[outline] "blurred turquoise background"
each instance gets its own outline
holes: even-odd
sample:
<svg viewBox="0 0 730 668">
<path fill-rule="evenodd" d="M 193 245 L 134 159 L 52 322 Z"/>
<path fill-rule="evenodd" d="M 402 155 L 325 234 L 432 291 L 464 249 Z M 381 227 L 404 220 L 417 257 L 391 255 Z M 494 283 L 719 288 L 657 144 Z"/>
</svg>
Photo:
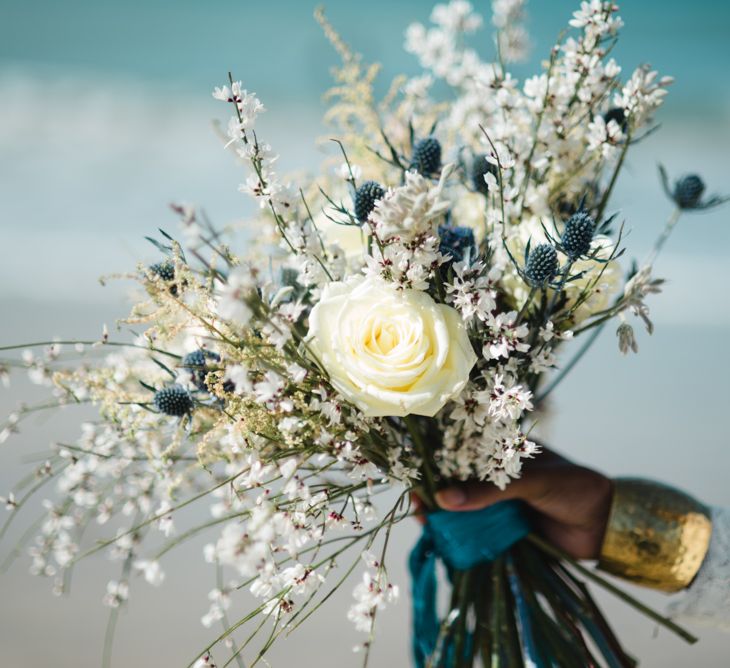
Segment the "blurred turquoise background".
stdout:
<svg viewBox="0 0 730 668">
<path fill-rule="evenodd" d="M 0 0 L 0 344 L 57 336 L 92 338 L 126 312 L 124 282 L 99 287 L 98 275 L 129 270 L 138 260 L 153 261 L 154 251 L 142 238 L 160 226 L 174 231 L 176 222 L 166 205 L 173 200 L 201 204 L 218 224 L 240 220 L 249 209 L 247 200 L 236 191 L 243 174 L 215 137 L 210 121 L 227 113 L 209 94 L 231 71 L 262 98 L 269 111 L 262 119 L 261 134 L 281 154 L 284 168 L 317 168 L 320 156 L 314 140 L 324 131 L 319 121 L 335 55 L 312 18 L 313 4 L 303 1 L 215 1 Z M 650 301 L 657 329 L 652 338 L 642 335 L 638 357 L 621 358 L 610 330 L 558 391 L 550 424 L 541 425 L 545 437 L 568 454 L 612 474 L 636 473 L 672 482 L 712 503 L 730 505 L 730 444 L 723 422 L 728 401 L 730 314 L 730 207 L 685 217 L 656 266 L 658 273 L 671 279 L 664 294 Z M 613 202 L 627 222 L 630 251 L 643 258 L 670 211 L 655 174 L 658 160 L 673 174 L 697 170 L 713 191 L 730 192 L 728 161 L 730 150 L 730 5 L 706 0 L 634 0 L 620 5 L 626 25 L 615 55 L 627 75 L 644 60 L 677 79 L 658 117 L 664 127 L 632 152 Z M 100 603 L 105 583 L 117 570 L 100 557 L 81 566 L 70 598 L 53 599 L 48 582 L 29 577 L 25 560 L 0 577 L 4 604 L 0 613 L 0 665 L 17 668 L 98 667 L 106 614 Z M 164 565 L 169 577 L 160 591 L 138 581 L 119 626 L 115 667 L 182 666 L 213 636 L 198 623 L 215 576 L 202 561 L 201 540 L 171 555 Z M 381 91 L 395 73 L 417 73 L 416 61 L 402 51 L 402 32 L 411 20 L 428 20 L 430 2 L 340 1 L 328 4 L 327 15 L 354 49 L 383 64 Z M 628 647 L 647 667 L 728 666 L 730 636 L 707 631 L 699 645 L 690 649 L 619 604 L 602 597 Z M 306 628 L 297 632 L 271 655 L 272 666 L 315 665 L 326 668 L 360 664 L 349 648 L 359 639 L 344 617 L 350 586 Z M 27 429 L 0 449 L 0 496 L 28 468 L 21 461 L 53 439 L 74 438 L 79 415 L 68 412 Z M 535 41 L 531 62 L 514 70 L 521 77 L 535 70 L 578 2 L 532 0 L 527 23 Z M 407 666 L 408 602 L 407 597 L 381 617 L 372 666 Z M 417 529 L 404 526 L 396 544 L 404 558 L 394 559 L 392 576 L 407 590 L 403 561 Z M 0 415 L 34 394 L 22 381 L 0 392 Z M 491 53 L 491 35 L 484 29 L 474 41 L 486 56 Z M 664 605 L 664 597 L 637 592 L 653 604 Z M 488 2 L 475 3 L 489 22 Z M 1 555 L 13 546 L 10 538 L 0 545 Z"/>
</svg>

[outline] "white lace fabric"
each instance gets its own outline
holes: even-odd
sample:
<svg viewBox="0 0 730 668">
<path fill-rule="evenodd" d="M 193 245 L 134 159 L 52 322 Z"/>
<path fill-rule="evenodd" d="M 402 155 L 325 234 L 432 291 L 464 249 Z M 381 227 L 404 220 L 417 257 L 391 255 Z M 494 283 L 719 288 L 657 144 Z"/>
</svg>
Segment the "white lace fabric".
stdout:
<svg viewBox="0 0 730 668">
<path fill-rule="evenodd" d="M 730 508 L 712 508 L 712 533 L 710 545 L 707 554 L 695 579 L 687 590 L 674 602 L 669 607 L 669 615 L 678 621 L 715 627 L 730 632 Z"/>
</svg>

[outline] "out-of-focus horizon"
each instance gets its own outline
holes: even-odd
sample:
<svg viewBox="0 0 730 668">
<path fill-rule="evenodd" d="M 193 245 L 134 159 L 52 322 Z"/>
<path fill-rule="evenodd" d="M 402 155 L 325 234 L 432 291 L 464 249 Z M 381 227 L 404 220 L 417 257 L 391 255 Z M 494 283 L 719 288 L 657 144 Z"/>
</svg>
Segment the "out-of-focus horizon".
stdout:
<svg viewBox="0 0 730 668">
<path fill-rule="evenodd" d="M 319 122 L 336 55 L 312 18 L 313 4 L 292 0 L 265 3 L 224 0 L 207 3 L 186 2 L 6 0 L 0 29 L 0 282 L 0 345 L 60 336 L 95 339 L 104 323 L 126 314 L 126 282 L 99 286 L 98 275 L 132 270 L 137 262 L 155 261 L 155 250 L 142 238 L 161 227 L 174 233 L 177 224 L 166 204 L 181 201 L 203 205 L 217 225 L 242 220 L 249 209 L 237 186 L 243 175 L 212 130 L 211 121 L 222 114 L 209 92 L 232 72 L 268 106 L 259 132 L 281 155 L 284 168 L 316 171 L 323 156 L 315 141 L 327 131 Z M 711 503 L 730 506 L 728 439 L 719 423 L 727 402 L 730 263 L 730 207 L 684 217 L 657 265 L 657 274 L 671 278 L 664 293 L 650 302 L 657 329 L 653 337 L 641 336 L 639 356 L 622 359 L 610 330 L 556 393 L 550 425 L 540 425 L 550 441 L 569 455 L 612 474 L 637 474 L 672 482 Z M 615 55 L 626 76 L 642 61 L 677 79 L 657 119 L 664 126 L 634 150 L 612 203 L 627 223 L 631 251 L 641 259 L 672 209 L 659 184 L 655 163 L 662 162 L 672 175 L 697 171 L 713 191 L 730 192 L 726 164 L 730 147 L 729 6 L 704 0 L 693 3 L 665 0 L 621 5 L 625 25 Z M 114 566 L 100 557 L 79 567 L 70 598 L 54 599 L 50 583 L 27 575 L 27 559 L 21 558 L 0 581 L 6 603 L 0 616 L 1 664 L 23 668 L 98 666 L 107 614 L 101 603 L 106 580 L 115 576 Z M 114 666 L 183 666 L 214 634 L 199 624 L 215 574 L 202 561 L 202 539 L 176 552 L 163 564 L 169 577 L 159 591 L 135 580 L 129 609 L 120 620 Z M 378 88 L 383 93 L 394 74 L 418 72 L 416 60 L 402 51 L 403 32 L 410 21 L 428 21 L 430 2 L 332 2 L 327 15 L 353 49 L 384 65 Z M 603 597 L 619 633 L 644 666 L 726 666 L 730 637 L 703 631 L 700 644 L 690 649 L 625 608 Z M 351 588 L 346 586 L 320 617 L 279 646 L 270 659 L 273 666 L 315 662 L 323 668 L 359 663 L 349 650 L 357 638 L 342 615 Z M 27 428 L 0 449 L 0 495 L 30 468 L 26 458 L 43 450 L 48 441 L 74 437 L 79 417 L 71 412 Z M 535 71 L 579 2 L 534 0 L 527 6 L 534 45 L 529 62 L 513 69 L 520 79 Z M 407 665 L 407 596 L 381 618 L 372 666 Z M 405 554 L 416 533 L 415 526 L 403 527 L 397 538 L 403 563 L 395 563 L 392 577 L 406 590 Z M 9 391 L 0 388 L 0 416 L 33 392 L 20 382 Z M 488 25 L 474 41 L 486 55 L 492 52 Z M 17 531 L 0 544 L 1 559 L 21 534 Z M 666 599 L 633 590 L 661 607 Z M 488 2 L 475 3 L 489 24 Z"/>
</svg>

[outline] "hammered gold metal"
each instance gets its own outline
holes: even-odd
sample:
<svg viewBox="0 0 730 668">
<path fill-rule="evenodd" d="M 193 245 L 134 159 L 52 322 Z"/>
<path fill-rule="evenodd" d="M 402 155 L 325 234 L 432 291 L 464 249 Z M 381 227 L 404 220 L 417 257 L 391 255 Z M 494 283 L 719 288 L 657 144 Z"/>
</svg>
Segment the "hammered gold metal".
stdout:
<svg viewBox="0 0 730 668">
<path fill-rule="evenodd" d="M 614 480 L 614 496 L 599 561 L 599 568 L 617 576 L 644 586 L 668 592 L 674 592 L 686 588 L 693 580 L 703 561 L 709 546 L 712 529 L 709 509 L 685 493 L 660 483 L 641 479 L 622 478 Z"/>
</svg>

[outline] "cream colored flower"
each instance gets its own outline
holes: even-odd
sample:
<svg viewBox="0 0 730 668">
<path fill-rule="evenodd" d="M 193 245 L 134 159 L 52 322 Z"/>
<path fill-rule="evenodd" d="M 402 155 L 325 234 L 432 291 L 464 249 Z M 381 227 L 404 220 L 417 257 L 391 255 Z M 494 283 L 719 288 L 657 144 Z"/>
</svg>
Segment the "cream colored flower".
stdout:
<svg viewBox="0 0 730 668">
<path fill-rule="evenodd" d="M 337 224 L 333 219 L 337 214 L 329 209 L 327 216 L 323 210 L 315 216 L 315 224 L 326 245 L 337 244 L 342 250 L 348 260 L 360 260 L 362 264 L 363 255 L 367 247 L 366 233 L 361 226 L 348 224 Z"/>
<path fill-rule="evenodd" d="M 410 414 L 433 416 L 445 403 L 459 394 L 465 385 L 476 359 L 461 318 L 453 307 L 435 303 L 427 293 L 416 290 L 398 290 L 392 285 L 375 279 L 358 277 L 344 282 L 333 282 L 325 286 L 320 301 L 313 307 L 309 320 L 309 342 L 312 350 L 329 374 L 332 385 L 367 416 L 405 416 Z"/>
</svg>

